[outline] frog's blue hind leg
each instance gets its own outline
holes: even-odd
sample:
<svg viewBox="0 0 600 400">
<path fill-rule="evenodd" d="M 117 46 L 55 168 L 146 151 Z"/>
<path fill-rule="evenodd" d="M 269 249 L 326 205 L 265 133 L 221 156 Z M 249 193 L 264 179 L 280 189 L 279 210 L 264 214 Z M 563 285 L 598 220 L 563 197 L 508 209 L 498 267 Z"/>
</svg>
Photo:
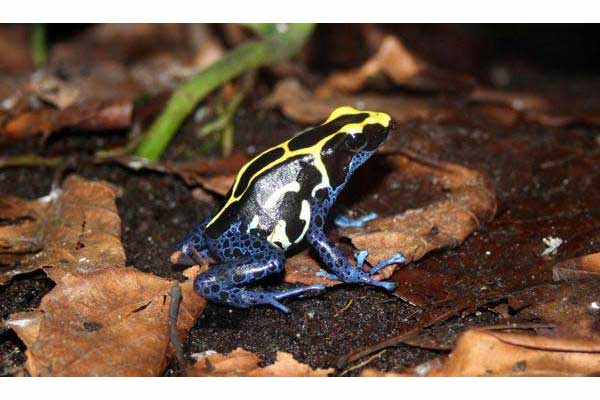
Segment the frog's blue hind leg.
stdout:
<svg viewBox="0 0 600 400">
<path fill-rule="evenodd" d="M 200 295 L 214 302 L 242 308 L 263 304 L 271 305 L 286 313 L 290 310 L 279 301 L 283 299 L 308 293 L 322 292 L 326 287 L 320 284 L 298 287 L 280 291 L 262 291 L 248 290 L 243 287 L 269 275 L 283 270 L 285 260 L 284 251 L 265 240 L 253 235 L 239 232 L 238 225 L 235 225 L 217 239 L 209 239 L 208 242 L 211 249 L 211 254 L 216 255 L 221 259 L 221 263 L 211 267 L 208 271 L 198 275 L 194 282 L 194 288 Z"/>
<path fill-rule="evenodd" d="M 192 230 L 184 239 L 180 247 L 181 251 L 185 257 L 180 257 L 177 263 L 193 265 L 193 264 L 198 263 L 197 257 L 204 258 L 209 255 L 208 245 L 204 234 L 205 228 L 212 217 L 207 217 Z"/>
<path fill-rule="evenodd" d="M 328 202 L 325 201 L 318 205 L 315 201 L 311 206 L 311 222 L 307 234 L 307 238 L 312 247 L 317 251 L 321 259 L 329 270 L 340 280 L 347 283 L 358 283 L 381 287 L 389 291 L 394 291 L 397 285 L 393 282 L 385 281 L 379 281 L 372 278 L 371 274 L 364 272 L 361 268 L 367 253 L 360 253 L 357 255 L 358 267 L 352 265 L 341 251 L 328 238 L 323 230 L 328 210 Z"/>
</svg>

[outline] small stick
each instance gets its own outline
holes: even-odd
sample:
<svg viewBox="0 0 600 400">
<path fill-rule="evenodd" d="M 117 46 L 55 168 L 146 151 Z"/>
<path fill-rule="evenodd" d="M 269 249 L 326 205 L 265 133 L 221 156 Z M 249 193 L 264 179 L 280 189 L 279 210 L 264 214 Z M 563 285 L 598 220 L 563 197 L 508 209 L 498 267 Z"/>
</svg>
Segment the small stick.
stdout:
<svg viewBox="0 0 600 400">
<path fill-rule="evenodd" d="M 384 349 L 370 357 L 364 361 L 360 363 L 348 368 L 341 372 L 338 376 L 343 376 L 352 371 L 361 368 L 380 356 L 388 350 Z"/>
<path fill-rule="evenodd" d="M 181 294 L 181 288 L 178 282 L 175 282 L 171 287 L 170 295 L 171 299 L 168 318 L 169 332 L 170 342 L 174 348 L 177 361 L 180 369 L 185 370 L 187 366 L 187 362 L 184 355 L 182 342 L 177 329 L 177 320 L 179 312 L 179 308 L 182 295 Z"/>
<path fill-rule="evenodd" d="M 349 299 L 351 300 L 341 309 L 334 315 L 334 317 L 338 317 L 340 315 L 350 307 L 353 302 L 353 299 Z"/>
</svg>

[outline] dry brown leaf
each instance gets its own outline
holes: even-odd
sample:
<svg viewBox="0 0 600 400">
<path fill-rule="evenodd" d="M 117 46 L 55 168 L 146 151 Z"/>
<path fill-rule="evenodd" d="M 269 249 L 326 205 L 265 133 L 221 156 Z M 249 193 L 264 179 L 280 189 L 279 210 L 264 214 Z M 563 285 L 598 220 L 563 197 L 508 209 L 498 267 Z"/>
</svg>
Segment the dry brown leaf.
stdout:
<svg viewBox="0 0 600 400">
<path fill-rule="evenodd" d="M 41 245 L 43 234 L 40 225 L 47 203 L 40 201 L 29 201 L 15 197 L 9 196 L 0 199 L 0 219 L 4 222 L 0 227 L 0 258 L 8 252 L 16 254 L 35 252 L 41 249 Z"/>
<path fill-rule="evenodd" d="M 90 274 L 66 274 L 43 299 L 37 311 L 13 314 L 7 323 L 27 345 L 26 369 L 33 376 L 159 376 L 166 366 L 170 355 L 168 318 L 171 281 L 130 268 L 109 268 Z M 182 285 L 182 300 L 178 321 L 179 332 L 184 338 L 205 307 L 206 301 L 194 294 L 191 279 Z"/>
<path fill-rule="evenodd" d="M 439 367 L 431 369 L 426 376 L 574 376 L 597 375 L 600 371 L 600 342 L 581 339 L 561 338 L 480 330 L 470 330 L 461 335 L 455 348 L 444 363 Z"/>
<path fill-rule="evenodd" d="M 7 207 L 0 212 L 0 218 L 5 218 L 6 211 L 13 224 L 0 227 L 0 257 L 19 261 L 18 266 L 3 271 L 0 275 L 0 285 L 8 282 L 12 276 L 42 268 L 56 281 L 66 272 L 75 272 L 86 273 L 105 268 L 125 265 L 125 253 L 120 239 L 121 233 L 121 222 L 116 205 L 116 188 L 106 182 L 98 181 L 90 181 L 77 176 L 70 176 L 64 182 L 62 189 L 42 198 L 30 202 L 13 198 L 5 198 L 1 200 Z"/>
<path fill-rule="evenodd" d="M 145 169 L 179 176 L 188 186 L 199 186 L 209 192 L 218 194 L 222 196 L 226 195 L 232 185 L 238 171 L 249 159 L 248 155 L 243 152 L 235 152 L 229 157 L 224 158 L 220 157 L 216 157 L 190 162 L 153 162 L 135 157 L 126 156 L 112 159 L 113 161 L 135 170 Z"/>
<path fill-rule="evenodd" d="M 496 210 L 496 202 L 494 190 L 488 180 L 483 174 L 455 164 L 443 163 L 437 167 L 411 160 L 404 156 L 397 155 L 388 157 L 394 169 L 404 174 L 425 179 L 432 179 L 435 185 L 441 187 L 446 193 L 443 198 L 422 208 L 409 210 L 397 215 L 375 219 L 367 223 L 365 228 L 345 228 L 340 230 L 340 234 L 351 239 L 356 248 L 369 250 L 369 260 L 372 265 L 391 257 L 398 251 L 402 252 L 409 262 L 419 259 L 432 250 L 457 246 L 482 224 L 492 219 Z M 386 276 L 390 276 L 395 266 L 390 266 L 383 270 Z"/>
<path fill-rule="evenodd" d="M 600 277 L 600 252 L 566 260 L 555 265 L 553 271 L 554 280 L 557 281 L 565 280 L 566 281 L 589 278 L 590 277 Z"/>
<path fill-rule="evenodd" d="M 316 275 L 322 268 L 321 264 L 313 257 L 309 255 L 309 251 L 305 250 L 286 259 L 284 277 L 284 281 L 288 283 L 300 283 L 310 285 L 319 283 L 328 286 L 334 286 L 342 283 L 343 282 L 330 280 Z"/>
<path fill-rule="evenodd" d="M 575 282 L 562 282 L 558 285 L 548 285 L 544 287 L 527 289 L 520 294 L 509 299 L 509 304 L 511 308 L 519 310 L 518 317 L 528 320 L 541 320 L 556 325 L 554 331 L 559 335 L 575 338 L 594 338 L 600 342 L 600 305 L 599 301 L 600 285 L 600 279 L 579 280 Z"/>
<path fill-rule="evenodd" d="M 317 89 L 316 93 L 321 96 L 328 96 L 338 91 L 355 92 L 364 88 L 368 82 L 383 75 L 389 78 L 396 84 L 402 87 L 424 90 L 449 89 L 453 90 L 466 88 L 474 85 L 474 80 L 470 77 L 432 67 L 413 53 L 409 51 L 397 37 L 387 36 L 383 40 L 376 54 L 360 67 L 347 71 L 334 73 Z"/>
<path fill-rule="evenodd" d="M 524 92 L 509 91 L 497 89 L 480 87 L 475 89 L 470 93 L 469 98 L 472 101 L 477 103 L 492 104 L 497 104 L 506 106 L 518 112 L 533 111 L 539 111 L 548 109 L 550 105 L 549 100 L 541 96 L 530 93 Z"/>
<path fill-rule="evenodd" d="M 101 131 L 123 129 L 129 126 L 132 122 L 133 106 L 132 101 L 120 100 L 109 102 L 101 102 L 93 101 L 82 103 L 57 110 L 45 108 L 34 112 L 25 112 L 8 121 L 0 131 L 0 136 L 10 140 L 16 140 L 38 134 L 49 134 L 67 128 L 91 131 L 96 130 Z"/>
<path fill-rule="evenodd" d="M 0 54 L 8 55 L 0 58 L 0 71 L 3 75 L 13 73 L 18 73 L 29 70 L 33 68 L 33 62 L 29 44 L 30 36 L 29 27 L 26 25 L 21 25 L 3 24 L 0 28 Z"/>
<path fill-rule="evenodd" d="M 521 114 L 524 120 L 551 127 L 561 127 L 578 124 L 596 126 L 600 124 L 600 115 L 597 110 L 588 110 L 580 104 L 569 104 L 529 92 L 510 91 L 492 88 L 480 87 L 473 90 L 469 96 L 469 100 L 484 107 L 497 106 L 505 107 L 505 109 L 479 109 L 491 118 L 508 126 L 516 121 L 516 113 Z"/>
<path fill-rule="evenodd" d="M 271 95 L 262 102 L 262 106 L 268 108 L 279 107 L 288 118 L 303 124 L 316 124 L 324 121 L 335 107 L 350 105 L 360 109 L 369 109 L 383 111 L 389 113 L 396 123 L 405 123 L 413 120 L 444 121 L 452 119 L 455 115 L 454 111 L 442 103 L 435 100 L 425 100 L 398 95 L 378 95 L 372 94 L 350 95 L 342 95 L 334 94 L 326 97 L 314 95 L 302 86 L 297 80 L 291 78 L 279 82 Z"/>
<path fill-rule="evenodd" d="M 444 163 L 437 167 L 415 161 L 403 156 L 387 156 L 394 171 L 409 176 L 425 179 L 430 179 L 445 192 L 444 197 L 420 209 L 409 210 L 397 215 L 379 218 L 368 222 L 364 228 L 339 228 L 340 235 L 350 238 L 355 247 L 369 252 L 368 260 L 372 266 L 400 252 L 406 257 L 407 263 L 418 260 L 428 253 L 437 249 L 457 246 L 482 224 L 492 219 L 496 210 L 496 201 L 494 192 L 488 180 L 483 174 L 455 164 Z M 321 269 L 319 263 L 305 251 L 286 260 L 285 282 L 306 284 L 321 283 L 332 285 L 337 283 L 314 275 Z M 445 280 L 425 279 L 417 278 L 425 272 L 415 269 L 411 270 L 401 269 L 393 279 L 400 281 L 422 282 L 429 289 L 444 291 Z M 407 286 L 400 286 L 395 294 L 414 304 L 424 304 L 423 300 L 414 294 L 412 289 Z M 381 271 L 382 277 L 389 278 L 394 272 L 398 265 L 391 265 Z"/>
<path fill-rule="evenodd" d="M 193 376 L 236 376 L 259 377 L 324 377 L 333 372 L 334 368 L 324 369 L 313 369 L 309 366 L 296 361 L 291 354 L 283 352 L 277 352 L 275 363 L 264 367 L 259 367 L 260 359 L 256 354 L 240 348 L 238 348 L 226 355 L 218 354 L 213 354 L 200 358 L 188 371 L 188 375 Z"/>
<path fill-rule="evenodd" d="M 206 25 L 194 24 L 179 26 L 175 24 L 156 26 L 149 24 L 101 24 L 92 27 L 69 41 L 58 43 L 51 48 L 48 64 L 44 70 L 18 77 L 23 82 L 9 94 L 8 100 L 2 103 L 10 106 L 0 110 L 0 138 L 14 140 L 38 134 L 46 135 L 66 128 L 87 131 L 105 131 L 129 127 L 132 123 L 134 102 L 140 95 L 153 94 L 172 90 L 180 82 L 222 57 L 224 50 Z"/>
<path fill-rule="evenodd" d="M 235 181 L 236 175 L 217 175 L 219 176 L 196 177 L 195 181 L 200 184 L 202 188 L 209 192 L 219 194 L 217 195 L 225 196 L 229 191 Z"/>
</svg>

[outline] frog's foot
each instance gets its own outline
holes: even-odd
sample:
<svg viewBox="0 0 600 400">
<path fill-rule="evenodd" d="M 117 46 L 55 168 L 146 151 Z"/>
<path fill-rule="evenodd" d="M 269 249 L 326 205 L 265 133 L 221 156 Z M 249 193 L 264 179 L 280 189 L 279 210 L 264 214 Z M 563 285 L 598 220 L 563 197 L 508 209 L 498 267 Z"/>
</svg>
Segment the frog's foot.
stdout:
<svg viewBox="0 0 600 400">
<path fill-rule="evenodd" d="M 359 277 L 358 283 L 361 283 L 373 286 L 380 287 L 386 290 L 391 292 L 397 289 L 397 285 L 398 287 L 397 283 L 389 281 L 376 280 L 370 277 L 368 274 L 364 273 L 364 276 Z"/>
<path fill-rule="evenodd" d="M 405 262 L 406 260 L 402 253 L 396 253 L 395 255 L 386 260 L 384 260 L 380 262 L 379 263 L 369 270 L 369 275 L 373 275 L 377 273 L 382 269 L 390 265 L 395 264 L 401 264 Z"/>
<path fill-rule="evenodd" d="M 396 289 L 397 283 L 372 279 L 372 275 L 376 274 L 381 269 L 389 265 L 396 263 L 404 262 L 405 258 L 399 253 L 387 260 L 385 260 L 379 263 L 368 272 L 364 272 L 362 269 L 368 255 L 368 250 L 362 250 L 355 253 L 356 267 L 348 274 L 343 274 L 343 281 L 350 282 L 361 283 L 384 288 L 385 290 L 392 291 Z"/>
<path fill-rule="evenodd" d="M 322 269 L 319 270 L 319 271 L 315 273 L 315 276 L 323 278 L 330 280 L 333 280 L 340 281 L 340 278 L 337 276 L 326 271 Z"/>
<path fill-rule="evenodd" d="M 361 228 L 365 226 L 367 222 L 377 218 L 378 214 L 374 213 L 370 213 L 357 218 L 352 218 L 346 215 L 340 214 L 334 218 L 334 222 L 337 227 L 344 228 Z"/>
<path fill-rule="evenodd" d="M 246 308 L 258 305 L 270 305 L 285 313 L 289 313 L 290 310 L 279 301 L 289 297 L 302 296 L 317 294 L 325 290 L 325 285 L 317 284 L 292 288 L 281 291 L 260 291 L 248 290 L 234 286 L 219 285 L 214 283 L 208 284 L 199 274 L 200 279 L 196 278 L 195 284 L 195 288 L 198 293 L 209 300 L 218 303 L 241 308 Z"/>
<path fill-rule="evenodd" d="M 263 304 L 270 305 L 285 313 L 289 313 L 290 312 L 289 308 L 283 305 L 280 301 L 286 298 L 291 297 L 310 295 L 319 293 L 325 290 L 325 285 L 319 284 L 314 284 L 314 285 L 298 287 L 276 292 L 268 292 L 244 290 L 240 291 L 235 304 L 230 304 L 239 307 L 249 307 Z"/>
</svg>

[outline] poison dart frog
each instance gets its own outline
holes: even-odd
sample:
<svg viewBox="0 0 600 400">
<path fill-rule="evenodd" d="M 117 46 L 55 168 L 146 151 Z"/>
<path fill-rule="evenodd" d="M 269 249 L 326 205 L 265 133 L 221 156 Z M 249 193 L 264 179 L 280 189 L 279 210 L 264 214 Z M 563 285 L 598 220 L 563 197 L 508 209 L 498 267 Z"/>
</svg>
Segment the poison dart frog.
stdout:
<svg viewBox="0 0 600 400">
<path fill-rule="evenodd" d="M 372 285 L 393 291 L 396 283 L 374 279 L 373 275 L 386 266 L 405 261 L 400 253 L 376 265 L 367 273 L 361 269 L 367 254 L 364 250 L 356 255 L 357 266 L 353 266 L 340 250 L 329 240 L 324 231 L 328 213 L 355 170 L 371 157 L 388 136 L 391 120 L 390 116 L 382 112 L 360 111 L 350 107 L 341 107 L 334 110 L 323 124 L 300 132 L 290 139 L 261 153 L 242 167 L 226 197 L 225 202 L 216 214 L 202 221 L 184 240 L 180 250 L 188 259 L 193 260 L 210 255 L 217 259 L 219 263 L 195 277 L 194 288 L 198 294 L 214 302 L 244 308 L 256 305 L 271 305 L 286 313 L 290 310 L 280 302 L 285 298 L 324 291 L 325 285 L 317 284 L 276 291 L 249 290 L 244 286 L 283 270 L 285 261 L 285 252 L 297 246 L 306 238 L 330 272 L 323 276 L 348 283 Z"/>
</svg>

